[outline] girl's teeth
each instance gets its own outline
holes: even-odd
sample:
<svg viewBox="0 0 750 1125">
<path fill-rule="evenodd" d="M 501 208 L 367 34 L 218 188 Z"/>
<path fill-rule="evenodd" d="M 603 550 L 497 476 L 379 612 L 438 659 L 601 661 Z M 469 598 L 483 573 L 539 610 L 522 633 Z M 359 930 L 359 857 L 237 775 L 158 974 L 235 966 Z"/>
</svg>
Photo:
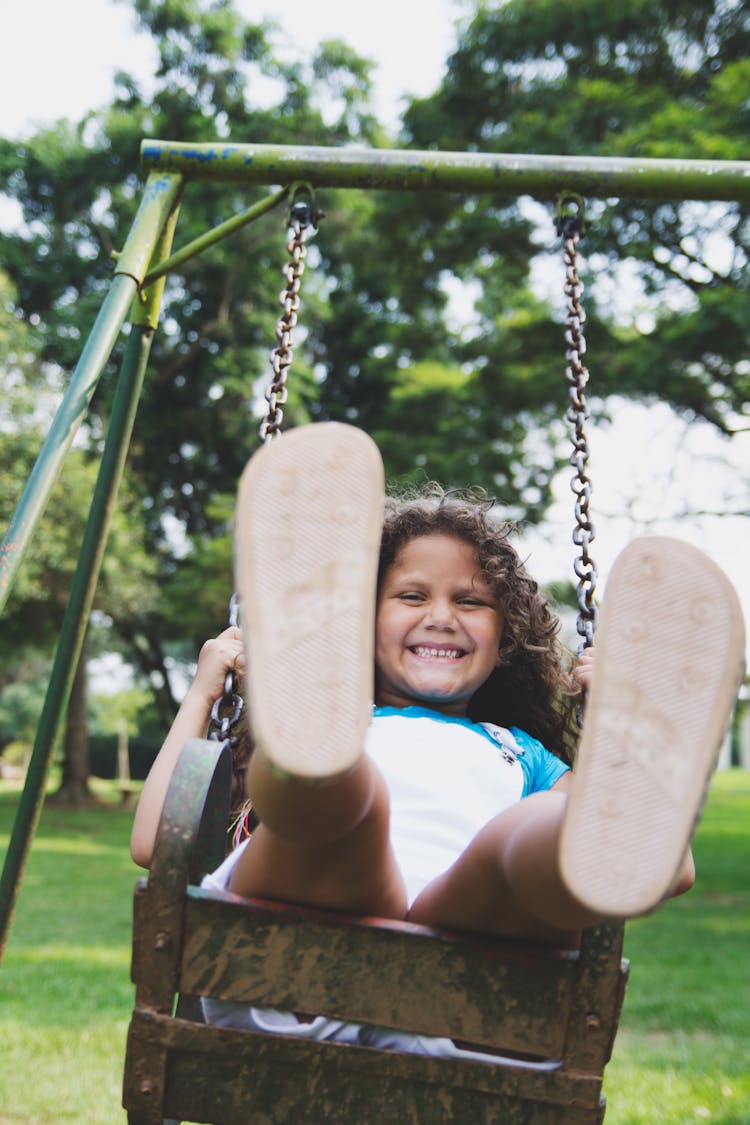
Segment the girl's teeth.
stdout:
<svg viewBox="0 0 750 1125">
<path fill-rule="evenodd" d="M 457 659 L 460 655 L 459 650 L 441 650 L 430 648 L 418 647 L 414 650 L 417 655 L 422 656 L 434 657 L 452 659 Z"/>
</svg>

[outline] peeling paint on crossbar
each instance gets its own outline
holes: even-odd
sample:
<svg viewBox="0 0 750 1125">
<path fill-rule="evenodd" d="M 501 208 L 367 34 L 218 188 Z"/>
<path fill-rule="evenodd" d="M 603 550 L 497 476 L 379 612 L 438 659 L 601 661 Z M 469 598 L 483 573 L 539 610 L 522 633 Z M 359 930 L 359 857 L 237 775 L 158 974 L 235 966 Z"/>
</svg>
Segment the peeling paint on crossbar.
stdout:
<svg viewBox="0 0 750 1125">
<path fill-rule="evenodd" d="M 145 139 L 140 150 L 143 172 L 172 172 L 190 179 L 282 185 L 299 178 L 317 186 L 421 191 L 434 190 L 555 197 L 563 188 L 589 197 L 692 200 L 750 200 L 750 162 L 479 153 L 239 144 L 194 144 Z"/>
</svg>

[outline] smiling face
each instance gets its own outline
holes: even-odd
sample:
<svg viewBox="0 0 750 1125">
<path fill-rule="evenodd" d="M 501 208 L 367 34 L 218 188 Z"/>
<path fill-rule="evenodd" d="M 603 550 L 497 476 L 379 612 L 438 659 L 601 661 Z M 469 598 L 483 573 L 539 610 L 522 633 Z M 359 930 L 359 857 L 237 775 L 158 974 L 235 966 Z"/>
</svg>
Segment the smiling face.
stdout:
<svg viewBox="0 0 750 1125">
<path fill-rule="evenodd" d="M 480 572 L 475 551 L 469 543 L 452 535 L 436 533 L 415 538 L 408 542 L 385 573 L 379 593 L 376 621 L 375 661 L 378 705 L 400 707 L 423 705 L 450 715 L 465 716 L 470 697 L 491 673 L 496 664 L 503 620 L 493 589 Z"/>
</svg>

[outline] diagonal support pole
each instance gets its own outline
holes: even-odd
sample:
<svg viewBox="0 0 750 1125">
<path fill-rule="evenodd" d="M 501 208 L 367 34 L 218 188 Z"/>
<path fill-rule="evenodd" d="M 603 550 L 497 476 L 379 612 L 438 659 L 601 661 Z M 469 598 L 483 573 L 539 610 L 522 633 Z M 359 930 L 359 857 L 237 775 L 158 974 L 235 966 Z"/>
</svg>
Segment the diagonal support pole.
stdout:
<svg viewBox="0 0 750 1125">
<path fill-rule="evenodd" d="M 26 485 L 0 548 L 0 613 L 5 604 L 68 450 L 87 410 L 104 368 L 108 362 L 137 289 L 142 283 L 156 244 L 182 187 L 182 176 L 172 173 L 152 173 L 149 177 L 141 204 L 124 249 L 119 257 L 115 276 Z"/>
<path fill-rule="evenodd" d="M 112 408 L 112 415 L 73 583 L 57 647 L 55 659 L 0 881 L 0 959 L 3 953 L 23 871 L 44 800 L 47 779 L 58 734 L 67 706 L 80 656 L 104 554 L 111 518 L 122 476 L 155 329 L 164 283 L 161 279 L 133 303 L 133 323 L 124 354 Z M 164 195 L 153 221 L 149 221 L 149 243 L 138 240 L 134 249 L 128 244 L 119 262 L 129 270 L 145 272 L 155 245 L 157 261 L 168 255 L 178 214 L 180 180 L 176 181 Z M 139 283 L 136 272 L 129 274 L 133 286 Z"/>
</svg>

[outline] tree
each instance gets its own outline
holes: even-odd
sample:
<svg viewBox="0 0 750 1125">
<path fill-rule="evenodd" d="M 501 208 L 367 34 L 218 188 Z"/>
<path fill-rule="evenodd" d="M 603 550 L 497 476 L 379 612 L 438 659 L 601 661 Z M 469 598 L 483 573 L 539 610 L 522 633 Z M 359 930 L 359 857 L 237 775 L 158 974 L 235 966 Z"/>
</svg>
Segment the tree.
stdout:
<svg viewBox="0 0 750 1125">
<path fill-rule="evenodd" d="M 437 193 L 336 191 L 320 194 L 326 217 L 310 255 L 303 293 L 303 324 L 292 377 L 288 422 L 331 417 L 357 422 L 377 437 L 390 477 L 436 476 L 451 486 L 483 481 L 512 512 L 538 520 L 548 504 L 566 403 L 560 326 L 532 284 L 531 265 L 545 250 L 531 201 Z M 21 145 L 0 143 L 0 167 L 7 190 L 23 206 L 24 225 L 0 239 L 0 252 L 17 289 L 13 316 L 35 327 L 41 361 L 54 371 L 71 369 L 112 274 L 109 256 L 130 224 L 138 198 L 137 147 L 143 136 L 196 140 L 236 139 L 293 144 L 382 144 L 387 140 L 369 110 L 369 65 L 341 43 L 322 43 L 310 59 L 279 63 L 269 28 L 244 22 L 228 0 L 133 0 L 137 19 L 153 36 L 160 56 L 153 92 L 147 96 L 131 76 L 120 73 L 110 109 L 36 133 Z M 747 33 L 739 6 L 728 0 L 581 5 L 512 0 L 502 6 L 481 4 L 463 25 L 443 81 L 432 97 L 414 100 L 405 114 L 402 142 L 411 147 L 637 155 L 741 155 L 737 124 L 747 120 Z M 141 528 L 159 596 L 141 597 L 138 588 L 107 607 L 115 630 L 145 678 L 156 683 L 165 723 L 174 707 L 166 658 L 171 645 L 192 649 L 223 624 L 231 582 L 231 511 L 236 478 L 256 443 L 258 385 L 265 383 L 283 259 L 284 221 L 270 216 L 186 264 L 170 277 L 131 452 L 125 528 Z M 688 415 L 703 416 L 728 433 L 740 424 L 747 392 L 743 264 L 747 251 L 746 208 L 726 205 L 717 213 L 694 205 L 626 203 L 597 207 L 597 222 L 585 239 L 589 260 L 602 276 L 626 253 L 635 261 L 655 331 L 619 322 L 594 283 L 587 329 L 600 392 L 663 398 Z M 263 196 L 264 190 L 191 184 L 177 229 L 179 245 Z M 466 286 L 477 295 L 469 328 L 452 327 L 447 320 L 450 285 Z M 95 398 L 87 439 L 92 453 L 102 444 L 112 392 L 105 379 Z M 705 264 L 709 225 L 729 251 L 725 268 Z M 260 77 L 275 83 L 275 104 L 259 104 Z"/>
<path fill-rule="evenodd" d="M 96 476 L 97 462 L 78 445 L 69 455 L 4 616 L 0 640 L 0 713 L 7 736 L 30 740 L 29 717 L 35 725 L 40 715 L 52 660 L 63 619 Z M 13 512 L 55 408 L 59 390 L 56 372 L 38 360 L 35 335 L 13 312 L 13 289 L 5 274 L 0 272 L 0 343 L 4 363 L 3 381 L 8 403 L 0 445 L 0 525 L 5 526 Z M 108 555 L 95 604 L 105 612 L 114 606 L 123 613 L 131 602 L 147 608 L 155 593 L 154 568 L 145 551 L 132 494 L 126 483 L 118 510 L 114 514 Z M 89 800 L 86 704 L 86 649 L 75 677 L 63 742 L 63 775 L 60 798 L 77 804 Z M 81 437 L 92 440 L 86 427 Z"/>
<path fill-rule="evenodd" d="M 147 100 L 131 76 L 119 74 L 113 104 L 107 112 L 42 130 L 23 144 L 2 144 L 0 158 L 7 190 L 23 207 L 24 224 L 2 240 L 3 259 L 17 290 L 14 315 L 37 325 L 40 360 L 55 370 L 71 370 L 111 276 L 110 254 L 129 225 L 138 202 L 137 147 L 144 136 L 211 138 L 248 133 L 268 141 L 326 143 L 377 139 L 377 126 L 366 110 L 369 68 L 341 43 L 321 44 L 314 58 L 299 68 L 274 59 L 263 27 L 244 23 L 228 2 L 138 0 L 134 11 L 158 43 L 160 62 L 154 95 Z M 130 455 L 129 478 L 159 577 L 160 598 L 155 601 L 130 598 L 110 606 L 112 621 L 145 675 L 161 679 L 165 720 L 173 706 L 166 669 L 165 648 L 173 639 L 195 641 L 216 627 L 216 599 L 206 598 L 203 610 L 187 604 L 181 593 L 191 582 L 205 594 L 207 576 L 191 577 L 210 558 L 216 567 L 213 586 L 224 580 L 221 617 L 230 592 L 231 554 L 226 533 L 228 496 L 249 453 L 254 449 L 256 381 L 269 360 L 285 248 L 284 219 L 280 216 L 247 229 L 170 278 L 164 303 L 164 331 L 157 339 Z M 193 190 L 179 230 L 185 242 L 266 193 L 235 188 L 222 192 L 208 186 Z M 92 454 L 101 446 L 110 408 L 111 388 L 107 379 L 97 392 L 86 437 Z M 280 92 L 276 105 L 263 110 L 253 102 L 260 77 L 272 77 Z M 309 366 L 299 359 L 295 387 L 313 383 Z M 290 406 L 290 418 L 307 416 L 296 388 Z"/>
<path fill-rule="evenodd" d="M 404 118 L 404 140 L 411 146 L 517 152 L 720 159 L 745 159 L 748 116 L 750 26 L 744 5 L 725 0 L 656 1 L 628 0 L 612 8 L 592 0 L 574 6 L 538 0 L 512 0 L 504 5 L 478 5 L 476 15 L 464 25 L 441 87 L 433 96 L 413 102 Z M 603 392 L 662 399 L 690 417 L 704 417 L 728 435 L 742 426 L 748 407 L 748 325 L 743 313 L 748 282 L 745 267 L 750 236 L 747 204 L 684 204 L 674 202 L 611 201 L 592 208 L 597 219 L 586 238 L 587 252 L 600 275 L 615 270 L 624 256 L 637 263 L 644 306 L 651 306 L 649 330 L 613 327 L 610 310 L 603 303 L 589 325 Z M 481 285 L 479 330 L 468 351 L 502 366 L 503 332 L 491 310 L 502 310 L 509 293 L 488 291 L 487 247 L 476 239 L 485 210 L 475 200 L 446 202 L 438 220 L 450 238 L 454 273 Z M 495 250 L 492 277 L 516 270 L 535 255 L 534 232 L 520 228 L 525 204 L 513 201 L 494 208 L 501 228 L 517 232 L 508 248 Z M 525 338 L 522 351 L 530 367 L 543 357 L 547 334 L 532 332 Z M 597 288 L 594 283 L 592 309 L 596 309 Z"/>
</svg>

